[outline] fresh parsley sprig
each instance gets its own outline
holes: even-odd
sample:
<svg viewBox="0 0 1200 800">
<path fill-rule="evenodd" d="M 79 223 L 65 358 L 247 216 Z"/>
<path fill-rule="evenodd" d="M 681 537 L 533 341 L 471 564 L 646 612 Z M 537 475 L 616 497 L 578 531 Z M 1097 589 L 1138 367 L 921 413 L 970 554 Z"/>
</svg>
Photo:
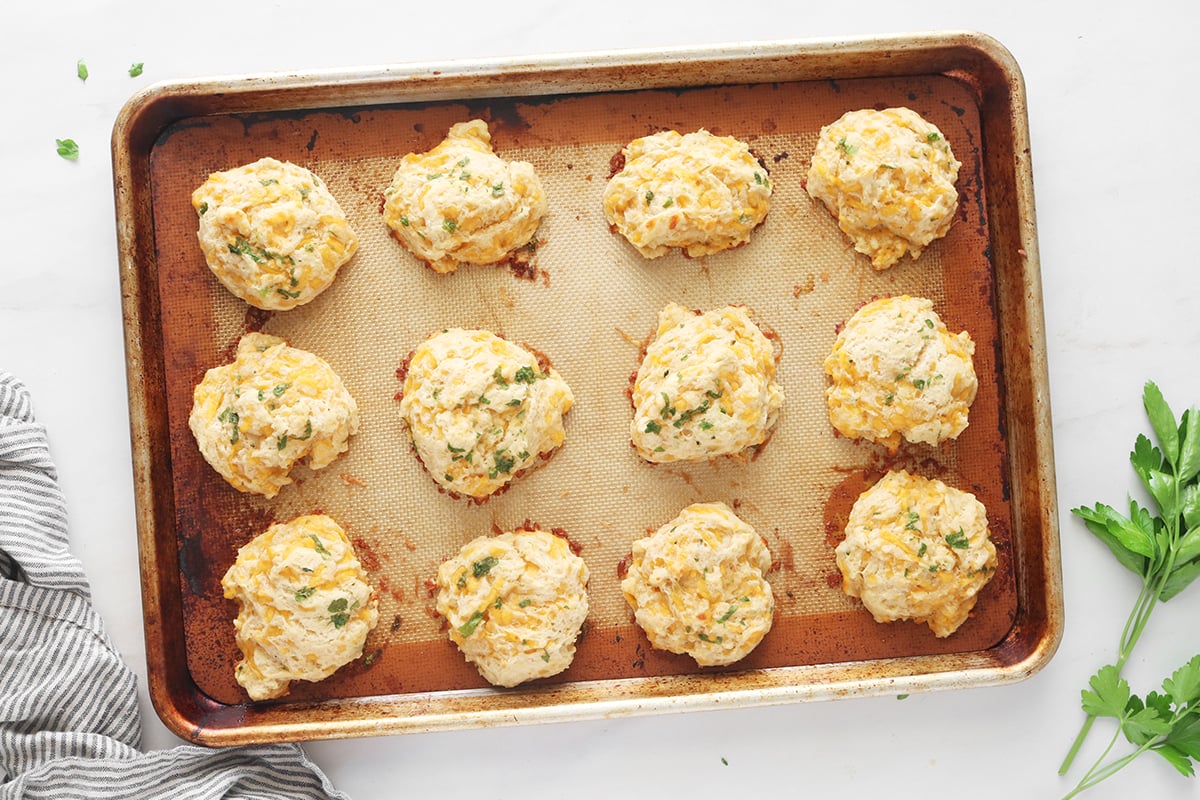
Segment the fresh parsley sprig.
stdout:
<svg viewBox="0 0 1200 800">
<path fill-rule="evenodd" d="M 1102 667 L 1089 682 L 1091 689 L 1082 691 L 1082 705 L 1092 718 L 1106 717 L 1116 719 L 1118 727 L 1105 751 L 1072 791 L 1062 799 L 1067 800 L 1113 775 L 1147 751 L 1158 753 L 1186 777 L 1194 775 L 1194 761 L 1200 761 L 1200 655 L 1196 655 L 1162 682 L 1162 692 L 1151 691 L 1144 699 L 1132 694 L 1128 683 L 1113 664 Z M 1122 733 L 1134 750 L 1118 758 L 1105 762 Z"/>
<path fill-rule="evenodd" d="M 1157 516 L 1132 499 L 1128 517 L 1105 504 L 1071 509 L 1127 569 L 1140 576 L 1142 588 L 1121 634 L 1116 661 L 1102 669 L 1092 680 L 1092 687 L 1122 684 L 1121 673 L 1158 602 L 1170 600 L 1200 575 L 1200 412 L 1193 406 L 1177 420 L 1156 384 L 1147 381 L 1142 401 L 1158 446 L 1140 433 L 1129 460 L 1158 510 Z M 1127 735 L 1136 728 L 1138 719 L 1151 717 L 1150 712 L 1132 715 L 1128 724 L 1120 714 L 1106 713 L 1116 707 L 1093 702 L 1100 692 L 1084 692 L 1083 709 L 1088 715 L 1058 773 L 1066 774 L 1097 716 L 1118 716 Z M 1116 771 L 1097 775 L 1098 761 L 1073 794 Z M 1147 746 L 1161 753 L 1179 768 L 1173 751 Z M 1200 738 L 1200 726 L 1194 726 L 1196 712 L 1189 710 L 1193 735 Z M 1171 719 L 1167 708 L 1156 706 L 1157 718 Z M 1188 709 L 1195 701 L 1187 700 Z"/>
</svg>

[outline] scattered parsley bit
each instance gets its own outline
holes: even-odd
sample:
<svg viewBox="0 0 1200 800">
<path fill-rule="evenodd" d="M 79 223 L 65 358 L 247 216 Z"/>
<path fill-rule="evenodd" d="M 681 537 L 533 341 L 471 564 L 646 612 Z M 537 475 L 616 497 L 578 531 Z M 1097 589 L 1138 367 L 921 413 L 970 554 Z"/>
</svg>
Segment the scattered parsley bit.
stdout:
<svg viewBox="0 0 1200 800">
<path fill-rule="evenodd" d="M 510 400 L 506 405 L 510 407 L 516 407 L 521 405 L 523 401 L 519 398 L 515 398 Z"/>
<path fill-rule="evenodd" d="M 668 208 L 673 206 L 675 202 L 673 198 L 667 198 L 663 204 L 663 209 Z"/>
<path fill-rule="evenodd" d="M 938 132 L 930 132 L 926 138 L 928 142 L 933 142 L 937 141 L 941 138 Z"/>
<path fill-rule="evenodd" d="M 277 449 L 280 451 L 284 450 L 286 448 L 289 438 L 287 434 L 283 434 L 278 437 Z"/>
<path fill-rule="evenodd" d="M 891 405 L 894 400 L 894 394 L 890 392 L 885 394 L 883 401 L 884 405 Z"/>
<path fill-rule="evenodd" d="M 297 603 L 299 603 L 311 597 L 317 590 L 313 587 L 304 587 L 299 589 L 294 593 L 294 597 Z"/>
<path fill-rule="evenodd" d="M 72 139 L 56 139 L 57 154 L 65 159 L 72 160 L 77 160 L 79 155 L 79 149 L 77 143 Z"/>
<path fill-rule="evenodd" d="M 427 175 L 427 180 L 431 181 L 436 179 L 442 177 L 442 173 L 436 173 Z"/>
<path fill-rule="evenodd" d="M 515 458 L 501 451 L 497 451 L 494 455 L 495 472 L 506 474 L 510 473 L 516 462 Z"/>
<path fill-rule="evenodd" d="M 458 627 L 458 632 L 464 637 L 468 637 L 472 635 L 485 616 L 482 611 L 476 611 L 464 624 Z"/>
<path fill-rule="evenodd" d="M 551 656 L 545 648 L 541 657 L 543 661 L 549 663 Z"/>
<path fill-rule="evenodd" d="M 901 701 L 906 699 L 911 695 L 907 694 L 900 694 L 896 696 L 896 699 Z"/>
<path fill-rule="evenodd" d="M 925 379 L 913 379 L 912 383 L 915 388 L 919 390 L 923 390 L 928 385 L 928 381 Z"/>
<path fill-rule="evenodd" d="M 469 156 L 465 156 L 457 162 L 456 162 L 455 166 L 460 168 L 466 166 L 470 160 Z"/>
<path fill-rule="evenodd" d="M 959 530 L 950 534 L 945 537 L 945 541 L 950 547 L 958 549 L 965 549 L 969 547 L 970 543 L 968 538 L 961 527 Z"/>
<path fill-rule="evenodd" d="M 647 191 L 645 195 L 645 203 L 648 207 L 652 201 L 654 197 L 654 193 L 651 191 Z"/>
<path fill-rule="evenodd" d="M 137 77 L 143 74 L 144 68 L 144 62 L 135 62 L 129 67 L 128 71 L 129 77 Z"/>
<path fill-rule="evenodd" d="M 935 325 L 931 319 L 925 319 L 924 322 L 925 326 L 930 329 L 934 329 Z"/>
<path fill-rule="evenodd" d="M 409 227 L 409 218 L 405 215 L 400 216 L 400 224 L 404 227 Z"/>
<path fill-rule="evenodd" d="M 207 212 L 209 206 L 208 206 L 207 202 L 201 202 L 200 207 L 199 205 L 198 212 L 201 217 Z"/>
<path fill-rule="evenodd" d="M 449 482 L 453 482 L 454 480 L 453 476 L 448 473 L 445 473 L 443 477 L 445 481 Z"/>
<path fill-rule="evenodd" d="M 311 418 L 306 420 L 305 432 L 303 436 L 297 436 L 293 435 L 292 438 L 298 440 L 305 441 L 311 438 L 312 432 L 312 427 Z"/>
<path fill-rule="evenodd" d="M 266 179 L 260 180 L 260 184 L 265 187 L 278 184 L 278 180 L 273 178 Z"/>
<path fill-rule="evenodd" d="M 478 399 L 478 403 L 485 405 L 490 405 L 490 399 L 485 396 L 487 395 L 480 395 Z"/>
<path fill-rule="evenodd" d="M 82 58 L 77 61 L 77 77 L 81 80 L 86 81 L 89 76 L 89 72 L 85 62 Z"/>
<path fill-rule="evenodd" d="M 926 542 L 921 542 L 920 546 L 917 553 L 918 558 L 923 557 L 926 552 L 927 552 L 928 546 Z"/>
<path fill-rule="evenodd" d="M 504 195 L 504 187 L 503 182 L 495 184 L 491 188 L 491 195 L 496 198 L 500 197 Z"/>
<path fill-rule="evenodd" d="M 854 155 L 858 150 L 857 146 L 848 143 L 845 136 L 837 143 L 836 148 L 848 156 Z"/>
<path fill-rule="evenodd" d="M 272 391 L 275 397 L 281 397 L 292 384 L 289 381 L 289 383 L 281 384 L 274 387 Z"/>
<path fill-rule="evenodd" d="M 452 453 L 461 453 L 465 452 L 465 448 L 457 448 L 447 443 L 447 449 Z"/>
<path fill-rule="evenodd" d="M 657 422 L 653 420 L 647 421 L 647 423 L 643 432 L 656 434 L 661 432 L 661 425 Z"/>
<path fill-rule="evenodd" d="M 661 413 L 662 419 L 668 419 L 676 413 L 676 409 L 671 405 L 669 397 L 665 391 L 661 393 L 664 405 Z"/>
<path fill-rule="evenodd" d="M 718 624 L 723 623 L 730 619 L 737 610 L 737 606 L 735 604 L 731 604 L 727 611 L 719 618 L 716 621 Z"/>
<path fill-rule="evenodd" d="M 524 608 L 528 606 L 532 603 L 532 599 L 526 598 L 521 600 L 518 604 L 519 608 Z"/>
<path fill-rule="evenodd" d="M 706 419 L 699 422 L 699 428 L 703 430 L 709 430 L 714 427 L 713 423 Z"/>
<path fill-rule="evenodd" d="M 330 603 L 327 609 L 331 614 L 330 620 L 334 627 L 339 629 L 345 625 L 350 620 L 350 615 L 346 613 L 349 606 L 348 600 L 345 597 L 336 599 Z"/>
<path fill-rule="evenodd" d="M 753 172 L 755 183 L 759 185 L 764 185 L 765 181 L 759 172 Z"/>
<path fill-rule="evenodd" d="M 721 757 L 721 763 L 726 766 L 728 766 L 728 762 L 726 758 L 725 757 Z"/>
<path fill-rule="evenodd" d="M 369 668 L 382 653 L 382 649 L 377 649 L 364 655 L 362 659 L 362 663 L 364 667 Z"/>
<path fill-rule="evenodd" d="M 457 223 L 454 219 L 448 218 L 444 218 L 442 225 L 443 229 L 450 233 L 454 233 L 457 228 Z"/>
<path fill-rule="evenodd" d="M 330 551 L 326 548 L 318 537 L 314 534 L 309 534 L 314 544 L 314 549 L 320 554 L 327 555 L 331 555 Z"/>
<path fill-rule="evenodd" d="M 918 512 L 908 512 L 906 516 L 907 520 L 908 520 L 905 526 L 905 530 L 918 530 L 917 526 L 920 521 L 920 516 Z"/>
<path fill-rule="evenodd" d="M 472 573 L 475 578 L 480 578 L 488 574 L 492 568 L 498 564 L 498 559 L 492 556 L 488 556 L 476 562 L 472 565 Z"/>
<path fill-rule="evenodd" d="M 493 373 L 493 379 L 501 389 L 508 388 L 509 384 L 503 376 L 500 366 L 497 366 Z"/>
<path fill-rule="evenodd" d="M 538 375 L 532 367 L 524 366 L 517 370 L 514 377 L 514 381 L 518 383 L 532 384 L 537 379 Z"/>
</svg>

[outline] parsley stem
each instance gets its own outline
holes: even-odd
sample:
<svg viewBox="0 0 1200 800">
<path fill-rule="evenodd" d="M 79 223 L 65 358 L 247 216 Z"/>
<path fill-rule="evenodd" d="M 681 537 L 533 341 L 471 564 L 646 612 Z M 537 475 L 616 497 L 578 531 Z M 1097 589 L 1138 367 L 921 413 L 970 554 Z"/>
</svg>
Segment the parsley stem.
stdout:
<svg viewBox="0 0 1200 800">
<path fill-rule="evenodd" d="M 1152 613 L 1156 607 L 1167 580 L 1174 569 L 1177 553 L 1177 546 L 1180 536 L 1180 485 L 1177 479 L 1174 483 L 1174 513 L 1165 520 L 1168 538 L 1165 561 L 1161 563 L 1148 562 L 1142 588 L 1121 634 L 1117 659 L 1114 664 L 1119 675 L 1138 642 Z M 1060 776 L 1067 773 L 1090 731 L 1095 719 L 1094 715 L 1089 714 L 1059 769 Z M 1085 788 L 1082 780 L 1078 792 Z"/>
</svg>

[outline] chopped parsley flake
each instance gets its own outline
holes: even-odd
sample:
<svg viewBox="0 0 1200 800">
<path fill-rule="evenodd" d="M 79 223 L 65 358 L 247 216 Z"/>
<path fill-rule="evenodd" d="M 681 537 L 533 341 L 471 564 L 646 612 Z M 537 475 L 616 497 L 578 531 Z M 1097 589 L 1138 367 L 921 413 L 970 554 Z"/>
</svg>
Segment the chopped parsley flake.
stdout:
<svg viewBox="0 0 1200 800">
<path fill-rule="evenodd" d="M 463 637 L 468 637 L 472 635 L 481 621 L 483 621 L 485 614 L 481 611 L 476 611 L 463 625 L 459 626 L 458 631 Z"/>
<path fill-rule="evenodd" d="M 277 449 L 280 451 L 284 450 L 286 448 L 289 438 L 287 434 L 284 434 L 278 437 Z"/>
<path fill-rule="evenodd" d="M 509 384 L 502 375 L 501 367 L 497 366 L 493 373 L 493 379 L 501 389 L 508 388 Z"/>
<path fill-rule="evenodd" d="M 648 207 L 652 201 L 654 197 L 654 193 L 651 191 L 647 191 L 645 195 L 645 203 Z"/>
<path fill-rule="evenodd" d="M 668 208 L 674 205 L 674 198 L 667 198 L 663 204 L 663 208 Z"/>
<path fill-rule="evenodd" d="M 207 202 L 201 202 L 200 207 L 199 205 L 198 212 L 201 217 L 207 212 L 208 206 Z"/>
<path fill-rule="evenodd" d="M 77 143 L 72 139 L 56 139 L 57 154 L 66 159 L 70 160 L 74 160 L 78 159 L 79 153 L 79 149 Z"/>
<path fill-rule="evenodd" d="M 518 383 L 531 384 L 539 377 L 538 373 L 531 367 L 525 366 L 517 370 L 514 377 L 514 381 Z"/>
<path fill-rule="evenodd" d="M 472 573 L 475 578 L 480 578 L 488 574 L 492 568 L 498 564 L 498 559 L 492 556 L 488 556 L 476 562 L 472 565 Z"/>
<path fill-rule="evenodd" d="M 495 184 L 491 188 L 491 195 L 496 198 L 500 197 L 504 195 L 504 187 L 503 182 Z"/>
<path fill-rule="evenodd" d="M 400 216 L 400 224 L 404 227 L 409 227 L 409 218 L 405 215 Z"/>
<path fill-rule="evenodd" d="M 454 233 L 457 228 L 457 223 L 454 219 L 448 218 L 444 218 L 442 225 L 443 229 L 450 233 Z"/>
<path fill-rule="evenodd" d="M 129 77 L 138 77 L 144 72 L 144 62 L 135 62 L 129 67 L 128 71 Z"/>
<path fill-rule="evenodd" d="M 965 549 L 969 547 L 969 540 L 961 527 L 959 530 L 946 536 L 945 540 L 949 546 L 958 549 Z"/>
<path fill-rule="evenodd" d="M 938 132 L 930 132 L 926 138 L 928 142 L 933 142 L 937 141 L 941 138 Z"/>
<path fill-rule="evenodd" d="M 717 619 L 717 623 L 723 623 L 730 619 L 737 610 L 737 606 L 731 604 L 729 608 L 724 615 Z"/>
<path fill-rule="evenodd" d="M 922 557 L 926 552 L 928 546 L 926 542 L 921 542 L 920 546 L 917 553 L 917 557 Z"/>
<path fill-rule="evenodd" d="M 649 420 L 644 429 L 646 433 L 659 433 L 661 430 L 661 425 L 657 422 L 653 420 Z"/>
<path fill-rule="evenodd" d="M 532 599 L 526 598 L 521 600 L 518 604 L 519 608 L 524 608 L 528 606 L 532 603 Z"/>
<path fill-rule="evenodd" d="M 331 555 L 330 551 L 326 548 L 318 537 L 314 534 L 309 534 L 314 544 L 314 549 L 319 553 L 325 555 Z"/>
<path fill-rule="evenodd" d="M 856 153 L 858 149 L 857 146 L 848 143 L 845 136 L 835 145 L 838 150 L 842 151 L 845 155 L 850 156 Z"/>
<path fill-rule="evenodd" d="M 920 515 L 916 512 L 908 512 L 906 516 L 908 521 L 905 526 L 905 530 L 918 530 L 917 526 L 920 521 Z"/>
<path fill-rule="evenodd" d="M 77 77 L 81 80 L 86 81 L 89 76 L 89 72 L 84 60 L 82 58 L 77 61 Z"/>
<path fill-rule="evenodd" d="M 302 602 L 312 596 L 317 590 L 313 587 L 304 587 L 298 590 L 293 594 L 297 603 Z"/>
</svg>

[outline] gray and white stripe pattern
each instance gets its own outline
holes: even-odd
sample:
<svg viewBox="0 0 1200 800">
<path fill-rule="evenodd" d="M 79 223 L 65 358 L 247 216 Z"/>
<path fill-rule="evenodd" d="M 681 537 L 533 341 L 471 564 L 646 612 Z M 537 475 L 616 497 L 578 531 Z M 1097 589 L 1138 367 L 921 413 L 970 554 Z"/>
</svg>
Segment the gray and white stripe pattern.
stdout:
<svg viewBox="0 0 1200 800">
<path fill-rule="evenodd" d="M 271 745 L 214 750 L 184 745 L 165 751 L 141 753 L 135 677 L 119 657 L 90 602 L 89 588 L 81 564 L 69 553 L 65 507 L 43 427 L 35 421 L 28 391 L 16 378 L 0 370 L 0 799 L 57 800 L 123 798 L 170 798 L 174 800 L 211 800 L 217 798 L 346 799 L 296 745 Z"/>
</svg>

